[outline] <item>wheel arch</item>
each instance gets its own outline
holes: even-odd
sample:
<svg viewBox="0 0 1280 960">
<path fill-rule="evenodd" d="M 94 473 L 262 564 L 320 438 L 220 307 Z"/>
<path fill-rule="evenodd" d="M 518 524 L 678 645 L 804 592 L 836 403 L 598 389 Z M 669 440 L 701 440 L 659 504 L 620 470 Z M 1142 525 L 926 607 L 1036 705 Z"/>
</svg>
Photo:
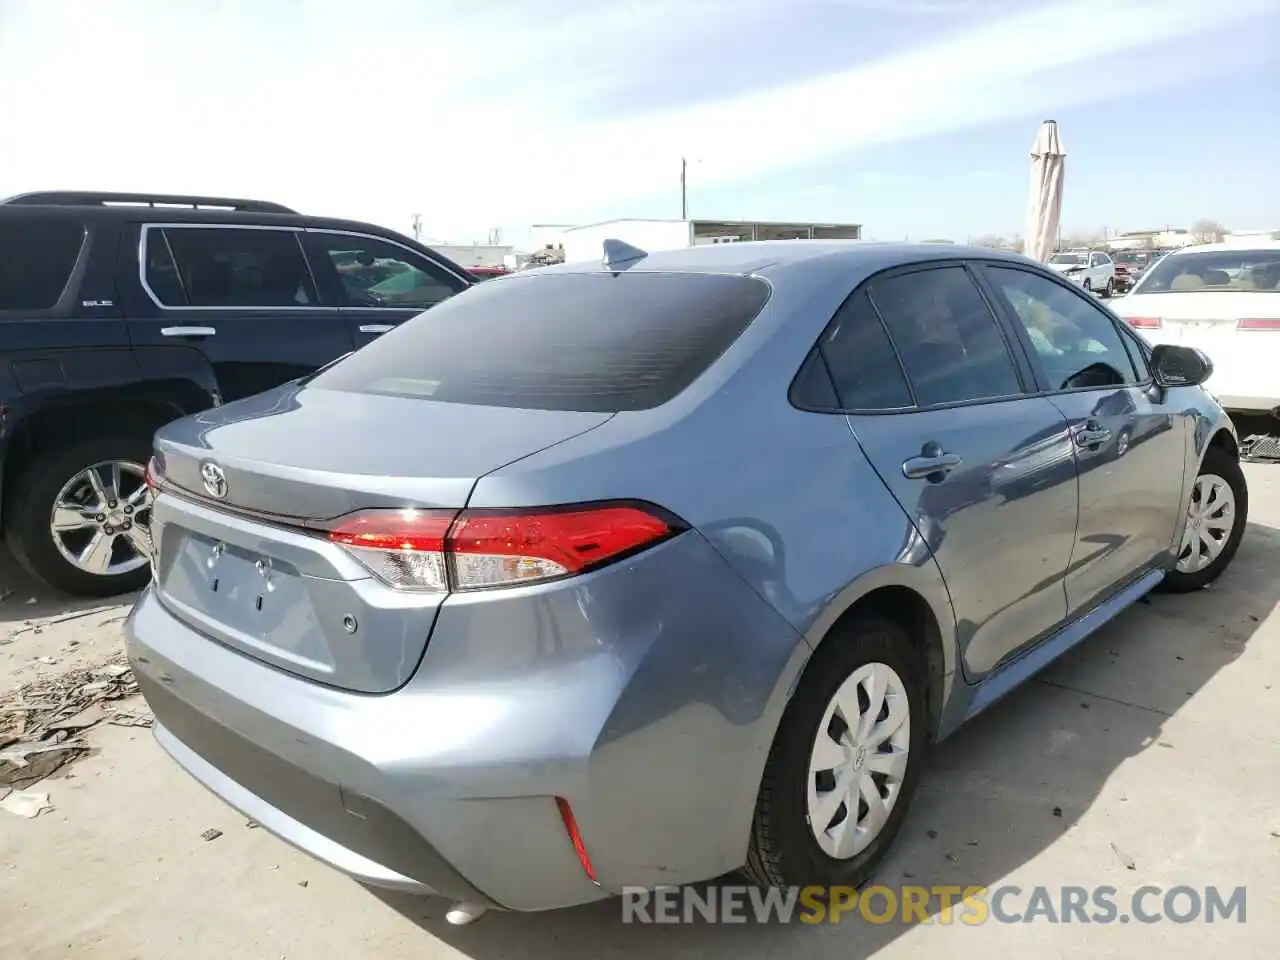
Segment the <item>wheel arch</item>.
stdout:
<svg viewBox="0 0 1280 960">
<path fill-rule="evenodd" d="M 842 628 L 854 618 L 870 612 L 897 623 L 906 631 L 916 646 L 926 681 L 926 705 L 931 740 L 936 737 L 956 672 L 957 658 L 954 616 L 949 596 L 933 560 L 929 557 L 924 567 L 904 564 L 894 564 L 868 572 L 843 590 L 831 601 L 806 634 L 810 647 L 816 652 L 823 643 L 845 642 Z"/>
<path fill-rule="evenodd" d="M 163 395 L 139 396 L 122 396 L 118 390 L 104 392 L 84 391 L 60 398 L 60 402 L 39 407 L 7 427 L 4 449 L 4 460 L 0 467 L 0 530 L 16 482 L 26 468 L 40 454 L 63 445 L 104 435 L 103 422 L 110 423 L 114 432 L 152 433 L 161 426 L 188 413 L 179 399 Z"/>
</svg>

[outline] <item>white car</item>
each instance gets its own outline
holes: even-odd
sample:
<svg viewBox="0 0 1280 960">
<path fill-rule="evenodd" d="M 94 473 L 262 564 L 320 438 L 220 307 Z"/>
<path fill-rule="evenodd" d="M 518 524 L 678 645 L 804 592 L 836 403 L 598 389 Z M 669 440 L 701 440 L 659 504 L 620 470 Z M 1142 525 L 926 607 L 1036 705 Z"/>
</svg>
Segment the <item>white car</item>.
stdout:
<svg viewBox="0 0 1280 960">
<path fill-rule="evenodd" d="M 1131 293 L 1112 304 L 1115 312 L 1152 344 L 1178 344 L 1200 348 L 1212 360 L 1215 370 L 1207 387 L 1228 411 L 1243 413 L 1276 412 L 1280 405 L 1280 240 L 1257 240 L 1247 247 L 1229 243 L 1196 245 L 1171 252 L 1144 274 Z"/>
<path fill-rule="evenodd" d="M 1065 251 L 1053 254 L 1047 263 L 1050 268 L 1062 273 L 1069 279 L 1089 291 L 1104 297 L 1111 297 L 1116 291 L 1115 264 L 1107 253 L 1097 251 L 1082 250 L 1078 251 Z"/>
</svg>

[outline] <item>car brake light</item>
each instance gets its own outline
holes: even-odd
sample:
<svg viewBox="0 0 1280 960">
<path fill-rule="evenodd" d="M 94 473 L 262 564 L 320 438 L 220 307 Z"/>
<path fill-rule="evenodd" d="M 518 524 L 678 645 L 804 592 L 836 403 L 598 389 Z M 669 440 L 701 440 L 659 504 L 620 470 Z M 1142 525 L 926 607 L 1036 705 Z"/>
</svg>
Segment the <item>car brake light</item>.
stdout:
<svg viewBox="0 0 1280 960">
<path fill-rule="evenodd" d="M 680 531 L 680 526 L 652 507 L 631 503 L 611 503 L 581 507 L 509 510 L 433 511 L 429 510 L 367 511 L 340 520 L 328 534 L 330 540 L 344 547 L 376 576 L 396 588 L 434 592 L 446 592 L 545 581 L 581 573 L 652 546 Z"/>
<path fill-rule="evenodd" d="M 1132 328 L 1137 329 L 1157 329 L 1161 327 L 1162 323 L 1161 318 L 1141 317 L 1126 317 L 1123 321 Z"/>
<path fill-rule="evenodd" d="M 1280 318 L 1250 318 L 1238 320 L 1238 329 L 1243 330 L 1280 330 Z"/>
<path fill-rule="evenodd" d="M 159 491 L 160 481 L 160 475 L 157 460 L 153 455 L 148 461 L 144 469 L 144 483 L 150 490 L 154 494 Z"/>
</svg>

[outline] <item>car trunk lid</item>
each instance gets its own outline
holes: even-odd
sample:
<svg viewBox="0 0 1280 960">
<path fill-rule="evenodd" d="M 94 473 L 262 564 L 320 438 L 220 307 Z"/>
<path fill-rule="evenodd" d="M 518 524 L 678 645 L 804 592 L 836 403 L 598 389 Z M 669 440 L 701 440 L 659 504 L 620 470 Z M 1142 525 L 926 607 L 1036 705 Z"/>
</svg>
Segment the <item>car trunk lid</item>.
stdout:
<svg viewBox="0 0 1280 960">
<path fill-rule="evenodd" d="M 291 673 L 345 689 L 376 693 L 393 690 L 409 679 L 424 650 L 440 603 L 447 594 L 395 590 L 322 532 L 334 518 L 369 509 L 462 509 L 478 476 L 603 424 L 611 414 L 501 408 L 289 386 L 168 425 L 157 435 L 155 464 L 162 486 L 152 514 L 153 564 L 158 597 L 173 614 L 211 639 Z"/>
</svg>

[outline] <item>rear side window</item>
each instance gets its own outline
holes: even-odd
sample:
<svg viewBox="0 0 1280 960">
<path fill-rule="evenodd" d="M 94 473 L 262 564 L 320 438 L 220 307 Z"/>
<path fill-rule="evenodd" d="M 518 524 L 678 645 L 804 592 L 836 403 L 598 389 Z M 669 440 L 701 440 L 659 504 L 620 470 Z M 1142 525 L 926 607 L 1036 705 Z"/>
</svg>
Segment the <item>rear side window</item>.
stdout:
<svg viewBox="0 0 1280 960">
<path fill-rule="evenodd" d="M 152 293 L 162 306 L 269 308 L 306 306 L 316 303 L 308 268 L 294 231 L 270 229 L 163 227 L 147 229 L 146 279 Z"/>
<path fill-rule="evenodd" d="M 393 330 L 313 379 L 314 386 L 337 390 L 421 397 L 446 402 L 550 410 L 613 412 L 653 408 L 671 399 L 693 382 L 738 338 L 767 302 L 770 288 L 762 281 L 745 276 L 641 273 L 559 274 L 507 278 L 474 286 Z"/>
<path fill-rule="evenodd" d="M 843 408 L 865 410 L 893 409 L 913 406 L 913 400 L 907 381 L 880 318 L 872 307 L 865 292 L 858 292 L 848 299 L 838 312 L 822 343 L 822 349 Z"/>
<path fill-rule="evenodd" d="M 959 265 L 908 272 L 872 282 L 871 296 L 899 352 L 920 406 L 952 403 L 1014 395 L 1022 392 L 1017 372 L 995 318 L 965 269 Z"/>
<path fill-rule="evenodd" d="M 32 217 L 6 217 L 0 223 L 0 311 L 30 311 L 45 310 L 55 306 L 67 285 L 84 242 L 85 232 L 83 224 L 62 220 L 50 220 Z"/>
</svg>

